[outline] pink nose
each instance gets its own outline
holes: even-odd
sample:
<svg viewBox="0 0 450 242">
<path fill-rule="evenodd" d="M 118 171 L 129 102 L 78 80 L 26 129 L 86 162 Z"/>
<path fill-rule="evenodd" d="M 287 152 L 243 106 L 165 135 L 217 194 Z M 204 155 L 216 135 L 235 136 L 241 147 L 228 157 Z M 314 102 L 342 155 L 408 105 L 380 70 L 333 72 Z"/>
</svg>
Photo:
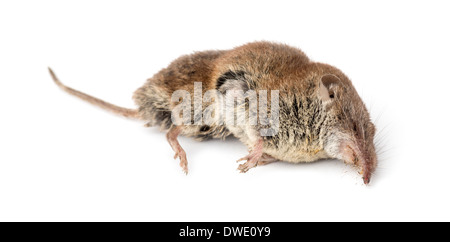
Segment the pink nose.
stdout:
<svg viewBox="0 0 450 242">
<path fill-rule="evenodd" d="M 363 178 L 364 184 L 367 184 L 365 185 L 369 184 L 370 180 L 370 173 L 369 172 L 365 172 L 365 175 L 364 173 Z"/>
</svg>

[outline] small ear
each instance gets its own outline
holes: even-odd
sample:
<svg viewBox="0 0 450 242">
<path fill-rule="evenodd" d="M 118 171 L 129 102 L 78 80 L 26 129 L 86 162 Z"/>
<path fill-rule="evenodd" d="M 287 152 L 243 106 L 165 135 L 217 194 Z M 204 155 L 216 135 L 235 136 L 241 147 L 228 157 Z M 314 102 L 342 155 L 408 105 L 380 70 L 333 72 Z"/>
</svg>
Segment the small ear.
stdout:
<svg viewBox="0 0 450 242">
<path fill-rule="evenodd" d="M 245 93 L 249 88 L 248 83 L 245 76 L 245 72 L 243 71 L 232 71 L 230 70 L 220 76 L 217 80 L 216 85 L 216 89 L 220 91 L 222 93 L 224 93 L 228 90 L 243 90 Z"/>
<path fill-rule="evenodd" d="M 333 91 L 331 87 L 334 85 L 338 85 L 340 83 L 340 79 L 336 76 L 332 74 L 326 74 L 322 76 L 320 81 L 319 82 L 319 96 L 324 103 L 326 104 L 330 102 L 335 98 L 335 94 L 334 89 Z"/>
</svg>

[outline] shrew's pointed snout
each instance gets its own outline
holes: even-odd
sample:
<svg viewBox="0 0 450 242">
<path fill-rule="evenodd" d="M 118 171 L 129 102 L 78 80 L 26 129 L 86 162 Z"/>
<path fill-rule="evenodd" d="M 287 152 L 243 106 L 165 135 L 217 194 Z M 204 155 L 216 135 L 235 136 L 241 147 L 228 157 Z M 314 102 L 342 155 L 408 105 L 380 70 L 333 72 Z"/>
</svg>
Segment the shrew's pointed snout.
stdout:
<svg viewBox="0 0 450 242">
<path fill-rule="evenodd" d="M 366 183 L 366 185 L 370 183 L 371 175 L 370 169 L 369 171 L 365 166 L 363 169 L 363 180 L 365 185 Z"/>
<path fill-rule="evenodd" d="M 370 183 L 371 178 L 376 166 L 377 160 L 373 150 L 371 149 L 367 149 L 363 146 L 359 145 L 355 142 L 346 142 L 341 145 L 341 158 L 348 163 L 350 163 L 355 165 L 362 170 L 360 170 L 360 174 L 362 174 L 363 181 L 366 185 Z"/>
<path fill-rule="evenodd" d="M 376 156 L 375 156 L 368 152 L 371 155 L 365 154 L 367 155 L 363 155 L 364 158 L 361 163 L 360 166 L 362 170 L 363 180 L 366 185 L 370 183 L 371 178 L 372 174 L 376 168 L 377 162 Z"/>
</svg>

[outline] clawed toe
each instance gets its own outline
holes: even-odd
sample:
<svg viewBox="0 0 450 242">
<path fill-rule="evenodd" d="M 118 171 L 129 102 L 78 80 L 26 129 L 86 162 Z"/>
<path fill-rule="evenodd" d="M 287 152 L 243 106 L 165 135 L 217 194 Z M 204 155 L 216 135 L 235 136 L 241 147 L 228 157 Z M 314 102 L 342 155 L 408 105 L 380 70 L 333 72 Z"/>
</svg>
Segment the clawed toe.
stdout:
<svg viewBox="0 0 450 242">
<path fill-rule="evenodd" d="M 244 157 L 239 159 L 236 161 L 237 163 L 244 160 L 249 160 L 250 158 L 250 156 L 248 155 Z"/>
<path fill-rule="evenodd" d="M 174 159 L 177 159 L 177 157 L 180 161 L 180 166 L 185 174 L 187 175 L 188 173 L 188 165 L 186 155 L 184 151 L 182 150 L 183 151 L 176 152 L 176 155 L 175 153 Z"/>
<path fill-rule="evenodd" d="M 237 162 L 244 160 L 248 160 L 245 163 L 241 164 L 238 166 L 238 170 L 242 173 L 244 173 L 248 171 L 250 169 L 257 166 L 258 164 L 258 162 L 261 157 L 261 155 L 257 154 L 250 154 L 238 160 Z"/>
<path fill-rule="evenodd" d="M 185 174 L 188 174 L 188 165 L 185 151 L 182 148 L 178 142 L 177 137 L 180 133 L 181 131 L 180 127 L 174 127 L 170 128 L 166 136 L 168 141 L 172 148 L 175 152 L 174 159 L 175 159 L 179 158 L 180 162 L 180 165 L 182 169 Z"/>
<path fill-rule="evenodd" d="M 250 169 L 254 167 L 256 167 L 256 163 L 252 163 L 248 161 L 243 164 L 241 164 L 238 166 L 238 170 L 241 172 L 239 173 L 245 173 Z"/>
</svg>

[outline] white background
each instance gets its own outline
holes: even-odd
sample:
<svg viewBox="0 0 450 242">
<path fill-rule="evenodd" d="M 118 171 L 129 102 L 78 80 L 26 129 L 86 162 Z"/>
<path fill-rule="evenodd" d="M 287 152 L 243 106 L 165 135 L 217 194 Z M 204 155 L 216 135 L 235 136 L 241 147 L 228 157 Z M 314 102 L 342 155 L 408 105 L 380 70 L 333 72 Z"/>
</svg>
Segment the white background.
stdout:
<svg viewBox="0 0 450 242">
<path fill-rule="evenodd" d="M 449 28 L 450 18 L 448 1 L 311 1 L 307 3 L 280 1 L 130 1 L 0 1 L 0 220 L 8 221 L 385 221 L 450 220 L 448 139 L 449 135 Z M 246 147 L 236 140 L 199 142 L 183 137 L 179 141 L 188 154 L 190 174 L 183 174 L 163 133 L 156 128 L 144 128 L 143 123 L 115 116 L 68 95 L 57 88 L 48 75 L 47 66 L 51 66 L 65 84 L 121 106 L 134 107 L 131 95 L 143 82 L 180 55 L 208 49 L 227 49 L 256 40 L 277 41 L 301 48 L 313 60 L 331 64 L 343 70 L 350 78 L 366 103 L 378 128 L 380 163 L 370 185 L 366 187 L 355 169 L 335 160 L 298 165 L 278 163 L 256 168 L 245 174 L 239 174 L 235 160 L 247 154 Z"/>
</svg>

